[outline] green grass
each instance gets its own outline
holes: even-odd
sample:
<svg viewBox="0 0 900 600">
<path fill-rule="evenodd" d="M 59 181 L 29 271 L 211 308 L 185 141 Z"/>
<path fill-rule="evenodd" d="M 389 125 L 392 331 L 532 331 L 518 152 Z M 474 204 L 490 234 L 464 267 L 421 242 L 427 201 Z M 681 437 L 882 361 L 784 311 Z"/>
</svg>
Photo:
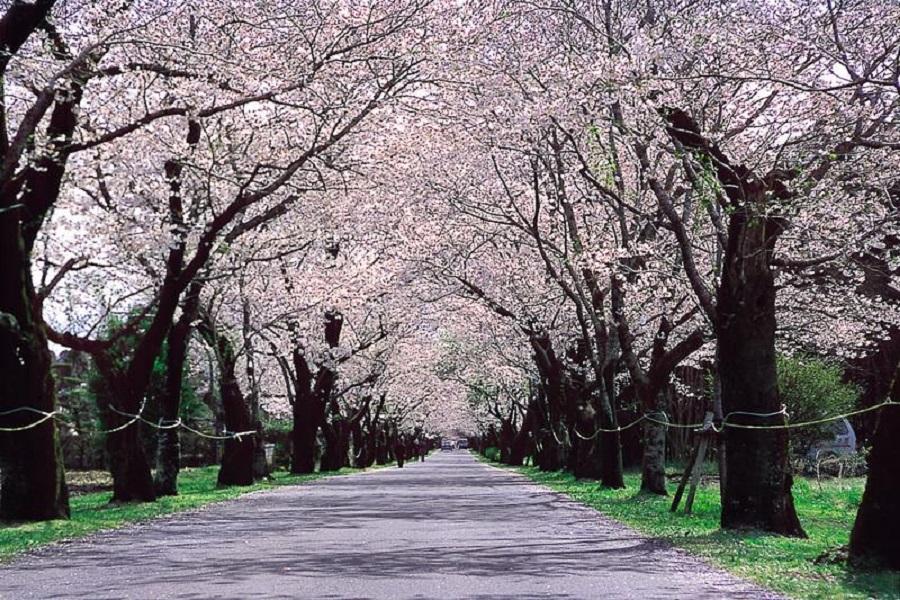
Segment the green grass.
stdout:
<svg viewBox="0 0 900 600">
<path fill-rule="evenodd" d="M 625 490 L 601 489 L 597 482 L 577 481 L 568 473 L 543 473 L 532 466 L 516 469 L 536 482 L 541 483 L 640 531 L 647 535 L 663 539 L 735 574 L 795 598 L 812 599 L 833 599 L 900 598 L 900 573 L 856 573 L 841 562 L 818 565 L 813 561 L 827 551 L 832 551 L 848 543 L 849 535 L 864 486 L 863 478 L 824 481 L 820 483 L 798 477 L 793 488 L 796 507 L 809 539 L 803 540 L 759 533 L 733 533 L 719 530 L 719 492 L 717 484 L 704 485 L 698 490 L 692 515 L 669 513 L 670 498 L 638 494 L 640 479 L 638 474 L 627 474 Z M 669 493 L 674 493 L 675 485 L 671 485 Z"/>
<path fill-rule="evenodd" d="M 100 492 L 76 496 L 71 499 L 71 519 L 35 523 L 13 524 L 0 524 L 0 562 L 7 560 L 16 554 L 58 541 L 79 538 L 98 531 L 116 529 L 129 524 L 200 507 L 235 498 L 248 493 L 286 485 L 300 484 L 331 475 L 352 473 L 360 470 L 343 469 L 333 473 L 317 473 L 306 475 L 291 475 L 285 472 L 274 473 L 274 482 L 258 483 L 252 486 L 216 488 L 217 466 L 199 468 L 182 470 L 179 480 L 179 495 L 163 497 L 152 503 L 127 504 L 115 506 L 108 504 L 111 497 L 111 492 Z"/>
</svg>

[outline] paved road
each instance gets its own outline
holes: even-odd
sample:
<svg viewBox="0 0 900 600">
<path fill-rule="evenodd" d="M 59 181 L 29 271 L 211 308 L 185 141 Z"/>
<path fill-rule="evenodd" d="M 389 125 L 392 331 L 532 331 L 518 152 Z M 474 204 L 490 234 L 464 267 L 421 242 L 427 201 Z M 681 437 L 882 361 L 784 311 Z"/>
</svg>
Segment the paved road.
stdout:
<svg viewBox="0 0 900 600">
<path fill-rule="evenodd" d="M 407 466 L 332 478 L 311 484 L 254 494 L 209 508 L 49 548 L 0 568 L 0 599 L 41 598 L 211 598 L 471 599 L 476 600 L 562 598 L 772 598 L 776 597 L 640 535 L 519 476 L 481 464 L 464 452 L 444 452 Z"/>
</svg>

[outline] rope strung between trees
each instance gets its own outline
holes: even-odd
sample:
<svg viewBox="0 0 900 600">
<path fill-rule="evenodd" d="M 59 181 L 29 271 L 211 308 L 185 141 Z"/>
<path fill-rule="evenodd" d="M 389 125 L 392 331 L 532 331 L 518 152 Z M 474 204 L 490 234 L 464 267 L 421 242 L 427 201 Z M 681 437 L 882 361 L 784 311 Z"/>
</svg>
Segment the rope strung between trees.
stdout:
<svg viewBox="0 0 900 600">
<path fill-rule="evenodd" d="M 137 414 L 132 414 L 121 411 L 112 406 L 108 407 L 116 413 L 129 419 L 127 422 L 112 428 L 92 431 L 80 430 L 72 423 L 64 419 L 58 411 L 47 412 L 31 407 L 22 407 L 0 412 L 0 418 L 22 412 L 30 412 L 40 415 L 39 419 L 27 425 L 16 427 L 0 427 L 0 433 L 9 433 L 25 431 L 39 426 L 45 422 L 52 419 L 64 425 L 71 431 L 80 435 L 104 435 L 122 431 L 140 421 L 158 430 L 171 430 L 180 428 L 206 439 L 215 440 L 223 440 L 236 439 L 240 442 L 243 437 L 258 434 L 255 430 L 232 432 L 226 430 L 221 434 L 210 434 L 194 428 L 184 423 L 180 418 L 173 420 L 161 419 L 159 423 L 155 423 L 142 416 L 144 407 L 143 403 Z"/>
<path fill-rule="evenodd" d="M 794 423 L 786 423 L 770 425 L 754 425 L 728 422 L 733 416 L 746 416 L 758 418 L 769 418 L 782 415 L 787 419 L 788 415 L 786 407 L 782 406 L 781 410 L 768 413 L 758 413 L 743 411 L 735 411 L 727 414 L 719 425 L 711 424 L 711 429 L 717 433 L 721 433 L 726 427 L 738 429 L 759 430 L 776 430 L 795 429 L 819 425 L 874 411 L 889 406 L 900 406 L 900 402 L 888 400 L 870 407 L 819 419 Z M 645 414 L 626 425 L 614 428 L 597 428 L 591 436 L 585 436 L 579 432 L 576 427 L 572 429 L 580 439 L 587 441 L 592 440 L 601 433 L 615 433 L 627 430 L 646 420 L 669 428 L 690 429 L 697 431 L 705 429 L 703 423 L 680 424 L 671 422 L 664 410 Z M 650 415 L 663 415 L 664 420 L 657 419 Z"/>
<path fill-rule="evenodd" d="M 30 407 L 22 407 L 0 412 L 0 418 L 21 412 L 30 412 L 40 415 L 39 419 L 32 423 L 18 427 L 0 427 L 0 433 L 19 432 L 34 428 L 49 420 L 53 419 L 67 426 L 72 431 L 81 435 L 95 435 L 115 433 L 124 430 L 139 421 L 159 430 L 166 430 L 180 428 L 204 438 L 214 440 L 236 439 L 240 441 L 243 437 L 258 434 L 255 430 L 236 432 L 224 431 L 221 435 L 209 434 L 186 425 L 180 418 L 173 420 L 163 420 L 156 424 L 142 416 L 143 405 L 137 414 L 126 413 L 110 406 L 115 413 L 130 418 L 127 422 L 111 429 L 91 431 L 82 431 L 61 417 L 58 411 L 47 412 Z M 888 406 L 900 406 L 900 402 L 888 400 L 870 407 L 819 419 L 795 423 L 786 423 L 771 425 L 756 425 L 728 422 L 733 416 L 747 416 L 757 418 L 769 418 L 777 416 L 789 417 L 785 405 L 778 411 L 767 413 L 757 413 L 745 411 L 735 411 L 727 414 L 720 425 L 712 424 L 711 429 L 720 434 L 726 427 L 739 429 L 758 430 L 776 430 L 795 429 L 824 424 L 875 411 Z M 701 430 L 705 427 L 703 423 L 684 424 L 671 422 L 664 411 L 656 411 L 643 415 L 626 425 L 613 428 L 597 428 L 591 436 L 585 436 L 573 427 L 574 433 L 584 441 L 592 440 L 601 433 L 616 433 L 628 430 L 646 420 L 670 428 Z M 561 443 L 555 431 L 550 428 L 557 443 Z M 656 419 L 651 415 L 661 415 L 664 420 Z"/>
</svg>

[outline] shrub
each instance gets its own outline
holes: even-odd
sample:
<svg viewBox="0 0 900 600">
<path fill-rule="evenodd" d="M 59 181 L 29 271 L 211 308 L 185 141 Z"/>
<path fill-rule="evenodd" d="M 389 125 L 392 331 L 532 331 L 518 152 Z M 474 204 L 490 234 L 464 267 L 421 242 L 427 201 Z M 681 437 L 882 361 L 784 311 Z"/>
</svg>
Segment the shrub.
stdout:
<svg viewBox="0 0 900 600">
<path fill-rule="evenodd" d="M 485 448 L 483 455 L 488 459 L 495 462 L 499 462 L 501 454 L 499 448 L 492 446 Z"/>
<path fill-rule="evenodd" d="M 842 378 L 842 370 L 837 364 L 814 357 L 806 356 L 789 356 L 779 355 L 777 363 L 779 389 L 782 401 L 786 405 L 791 422 L 796 423 L 816 420 L 841 414 L 854 409 L 859 393 L 854 385 L 844 382 Z M 827 423 L 822 425 L 800 428 L 791 430 L 792 449 L 799 454 L 805 454 L 816 441 L 830 437 L 833 424 Z"/>
</svg>

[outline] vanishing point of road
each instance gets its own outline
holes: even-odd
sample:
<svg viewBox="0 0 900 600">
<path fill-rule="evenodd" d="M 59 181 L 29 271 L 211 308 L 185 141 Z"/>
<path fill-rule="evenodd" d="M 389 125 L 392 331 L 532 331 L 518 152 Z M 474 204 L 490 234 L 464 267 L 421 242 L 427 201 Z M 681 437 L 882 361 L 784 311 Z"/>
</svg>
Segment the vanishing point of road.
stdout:
<svg viewBox="0 0 900 600">
<path fill-rule="evenodd" d="M 0 599 L 44 598 L 89 599 L 126 598 L 200 598 L 463 599 L 678 598 L 773 598 L 777 596 L 713 568 L 699 560 L 639 534 L 522 477 L 478 462 L 471 454 L 457 451 L 433 454 L 425 462 L 320 480 L 312 483 L 256 493 L 198 510 L 43 549 L 0 567 Z"/>
</svg>

